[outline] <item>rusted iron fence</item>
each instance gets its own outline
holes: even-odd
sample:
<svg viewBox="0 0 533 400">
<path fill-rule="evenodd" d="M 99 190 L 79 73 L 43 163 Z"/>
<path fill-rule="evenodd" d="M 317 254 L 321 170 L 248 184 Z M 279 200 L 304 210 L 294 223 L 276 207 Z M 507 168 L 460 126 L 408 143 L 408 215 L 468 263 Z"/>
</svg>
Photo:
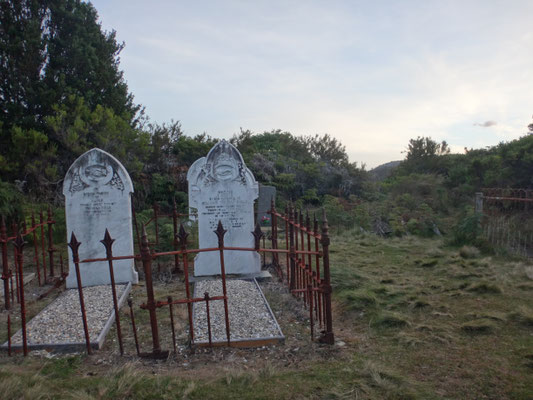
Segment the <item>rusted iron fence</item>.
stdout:
<svg viewBox="0 0 533 400">
<path fill-rule="evenodd" d="M 160 230 L 162 221 L 166 221 L 171 220 L 172 224 L 172 239 L 171 241 L 173 250 L 177 251 L 179 248 L 178 230 L 182 220 L 187 219 L 194 214 L 182 213 L 178 212 L 176 203 L 174 200 L 171 210 L 163 210 L 158 202 L 154 202 L 152 209 L 152 216 L 144 223 L 142 225 L 147 231 L 152 230 L 155 240 L 153 244 L 153 249 L 156 250 L 160 248 Z M 139 223 L 135 209 L 132 205 L 133 222 L 135 227 L 136 239 L 139 251 L 142 245 L 141 236 L 141 231 L 139 228 Z M 180 267 L 179 255 L 174 255 L 174 273 L 179 273 L 183 272 Z"/>
<path fill-rule="evenodd" d="M 133 301 L 129 299 L 130 317 L 137 354 L 141 356 L 155 358 L 166 358 L 170 351 L 161 349 L 157 310 L 161 308 L 168 308 L 170 316 L 170 326 L 174 351 L 176 351 L 176 339 L 173 309 L 173 305 L 186 305 L 188 314 L 189 340 L 193 345 L 195 336 L 192 309 L 193 303 L 204 302 L 209 311 L 209 301 L 224 301 L 225 321 L 227 344 L 231 345 L 231 339 L 224 255 L 224 250 L 233 249 L 224 246 L 224 236 L 226 231 L 219 222 L 217 229 L 214 233 L 218 236 L 218 247 L 205 249 L 189 249 L 187 239 L 189 235 L 181 223 L 177 236 L 180 250 L 165 252 L 154 252 L 150 249 L 145 226 L 142 230 L 140 255 L 120 256 L 114 256 L 112 250 L 113 240 L 107 229 L 102 243 L 106 249 L 106 257 L 90 259 L 79 260 L 79 248 L 81 244 L 73 233 L 69 244 L 76 270 L 81 311 L 86 342 L 87 352 L 91 353 L 91 345 L 87 325 L 83 294 L 83 287 L 79 271 L 79 264 L 91 262 L 107 262 L 109 267 L 116 320 L 117 336 L 121 354 L 124 352 L 116 292 L 115 283 L 113 276 L 113 261 L 138 258 L 142 261 L 144 272 L 146 292 L 146 301 L 139 306 L 143 310 L 147 310 L 149 314 L 152 343 L 151 352 L 141 352 L 137 331 Z M 210 297 L 208 292 L 203 297 L 193 298 L 191 292 L 190 287 L 188 255 L 207 251 L 216 251 L 220 253 L 220 273 L 223 295 Z M 152 263 L 157 257 L 177 256 L 182 258 L 186 298 L 176 299 L 169 297 L 163 300 L 156 300 L 155 295 L 152 268 Z M 208 333 L 210 333 L 211 322 L 208 311 L 207 318 Z M 209 334 L 209 344 L 212 345 L 212 338 Z"/>
<path fill-rule="evenodd" d="M 12 223 L 10 237 L 3 216 L 0 223 L 0 240 L 2 259 L 2 275 L 4 294 L 3 298 L 5 311 L 7 311 L 8 352 L 11 356 L 11 344 L 12 320 L 11 316 L 15 303 L 19 303 L 24 356 L 28 354 L 26 324 L 26 310 L 28 305 L 37 301 L 41 300 L 55 290 L 62 286 L 68 274 L 64 269 L 63 257 L 54 244 L 53 237 L 53 227 L 56 222 L 49 206 L 46 219 L 42 210 L 39 214 L 39 223 L 36 222 L 35 212 L 31 212 L 31 226 L 27 226 L 26 219 L 22 218 L 20 224 Z M 36 271 L 38 286 L 51 285 L 35 300 L 28 302 L 25 297 L 24 282 L 25 278 L 24 257 L 24 247 L 29 237 L 33 244 L 33 265 Z M 59 253 L 59 265 L 60 273 L 57 277 L 55 270 L 57 259 L 56 253 Z M 11 244 L 13 251 L 12 257 L 9 256 Z"/>
<path fill-rule="evenodd" d="M 309 311 L 309 315 L 311 335 L 314 340 L 316 326 L 322 331 L 318 341 L 329 344 L 334 344 L 332 320 L 331 295 L 332 291 L 330 277 L 329 250 L 330 241 L 328 222 L 324 211 L 321 230 L 319 232 L 319 223 L 315 215 L 312 221 L 308 213 L 304 214 L 290 205 L 286 207 L 284 213 L 279 213 L 272 202 L 270 213 L 272 218 L 271 249 L 259 249 L 259 251 L 272 252 L 272 263 L 278 274 L 279 278 L 287 284 L 290 291 L 293 295 L 303 300 L 305 306 Z M 285 268 L 282 267 L 282 254 L 284 254 Z M 284 236 L 282 242 L 281 237 L 282 231 Z M 260 236 L 256 233 L 256 239 Z"/>
<path fill-rule="evenodd" d="M 476 194 L 476 211 L 482 214 L 482 229 L 484 236 L 492 245 L 498 249 L 503 249 L 507 252 L 522 257 L 533 258 L 533 190 L 525 189 L 495 188 L 490 188 Z"/>
<path fill-rule="evenodd" d="M 272 264 L 280 280 L 285 282 L 293 295 L 302 300 L 309 313 L 311 337 L 315 338 L 315 331 L 320 330 L 319 342 L 333 344 L 334 340 L 332 324 L 331 293 L 329 266 L 329 230 L 327 220 L 324 213 L 320 232 L 317 218 L 311 220 L 308 214 L 304 215 L 291 206 L 287 207 L 284 213 L 278 213 L 273 204 L 271 210 L 272 224 L 268 249 L 260 224 L 251 233 L 254 237 L 254 247 L 227 247 L 224 243 L 225 230 L 220 220 L 214 233 L 218 238 L 218 246 L 211 248 L 190 248 L 188 241 L 189 234 L 178 219 L 189 215 L 177 213 L 174 205 L 174 212 L 164 215 L 154 206 L 154 216 L 143 226 L 138 238 L 140 245 L 140 254 L 115 256 L 112 249 L 114 240 L 107 229 L 101 242 L 106 250 L 106 257 L 80 260 L 79 253 L 80 243 L 72 231 L 69 244 L 75 269 L 87 352 L 91 354 L 91 344 L 88 330 L 82 282 L 79 265 L 83 263 L 96 262 L 108 262 L 117 336 L 120 353 L 124 355 L 124 349 L 114 274 L 113 262 L 117 260 L 133 259 L 141 262 L 144 272 L 146 299 L 136 311 L 132 298 L 128 300 L 130 319 L 137 355 L 155 358 L 166 358 L 170 352 L 161 348 L 158 318 L 158 309 L 168 310 L 173 348 L 176 352 L 176 336 L 174 320 L 174 306 L 185 305 L 187 310 L 188 336 L 190 344 L 195 345 L 195 331 L 192 309 L 193 303 L 203 303 L 206 309 L 208 345 L 214 345 L 211 334 L 210 303 L 214 301 L 222 301 L 224 305 L 224 320 L 227 346 L 232 346 L 226 282 L 224 251 L 253 251 L 265 255 L 270 252 Z M 213 251 L 219 253 L 222 295 L 212 297 L 207 292 L 201 297 L 193 297 L 190 288 L 190 275 L 192 271 L 188 258 L 196 253 Z M 152 265 L 159 257 L 174 257 L 174 269 L 183 274 L 185 297 L 156 299 L 154 287 Z M 152 222 L 157 226 L 158 218 L 171 217 L 174 227 L 173 250 L 158 252 L 151 249 L 146 228 Z M 140 310 L 148 311 L 150 323 L 151 347 L 150 352 L 142 352 L 138 337 L 139 326 L 134 317 Z M 20 282 L 22 282 L 23 250 L 24 242 L 22 233 L 15 238 L 6 236 L 2 230 L 2 249 L 10 240 L 14 243 L 16 264 Z M 21 315 L 24 355 L 28 352 L 26 336 L 23 288 L 19 283 L 21 298 Z M 47 222 L 32 223 L 32 228 L 23 230 L 25 235 L 32 234 L 37 230 L 55 223 L 49 211 Z M 53 259 L 54 249 L 50 232 L 49 259 Z M 8 337 L 11 333 L 10 319 L 8 315 Z M 7 266 L 6 278 L 11 279 L 10 270 Z M 36 246 L 35 254 L 38 254 L 38 241 L 34 241 Z M 61 259 L 62 280 L 65 278 Z M 49 265 L 53 275 L 53 260 Z M 160 239 L 156 229 L 156 242 Z"/>
</svg>

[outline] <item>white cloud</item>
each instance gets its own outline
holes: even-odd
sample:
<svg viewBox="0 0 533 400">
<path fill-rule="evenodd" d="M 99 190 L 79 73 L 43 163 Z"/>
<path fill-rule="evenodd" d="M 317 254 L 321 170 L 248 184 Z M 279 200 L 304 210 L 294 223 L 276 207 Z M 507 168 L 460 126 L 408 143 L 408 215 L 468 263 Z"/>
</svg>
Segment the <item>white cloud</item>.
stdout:
<svg viewBox="0 0 533 400">
<path fill-rule="evenodd" d="M 481 2 L 409 2 L 381 4 L 342 2 L 216 2 L 199 5 L 177 2 L 151 3 L 133 0 L 125 7 L 114 2 L 95 1 L 105 27 L 117 29 L 117 39 L 127 41 L 121 64 L 130 88 L 156 122 L 180 119 L 185 130 L 192 134 L 207 131 L 215 137 L 229 137 L 241 127 L 259 132 L 279 128 L 298 134 L 329 133 L 342 140 L 353 161 L 362 161 L 371 167 L 393 159 L 400 159 L 409 139 L 418 136 L 430 136 L 437 140 L 446 140 L 453 148 L 482 147 L 517 137 L 524 133 L 533 109 L 533 53 L 533 36 L 528 16 L 533 12 L 533 3 L 525 1 L 510 5 Z M 480 129 L 485 121 L 498 121 L 489 129 Z"/>
</svg>

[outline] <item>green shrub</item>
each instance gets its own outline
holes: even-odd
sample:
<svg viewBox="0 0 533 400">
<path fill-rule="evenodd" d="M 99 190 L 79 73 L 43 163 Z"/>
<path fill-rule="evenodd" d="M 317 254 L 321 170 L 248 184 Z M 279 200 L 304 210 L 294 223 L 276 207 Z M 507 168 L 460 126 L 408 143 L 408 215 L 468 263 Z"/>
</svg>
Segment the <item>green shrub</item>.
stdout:
<svg viewBox="0 0 533 400">
<path fill-rule="evenodd" d="M 415 218 L 411 218 L 407 223 L 406 227 L 408 232 L 412 234 L 419 235 L 421 232 L 419 224 L 419 221 Z"/>
<path fill-rule="evenodd" d="M 355 219 L 353 213 L 346 210 L 339 200 L 339 199 L 329 195 L 324 195 L 324 206 L 329 224 L 332 228 L 336 227 L 338 232 L 342 229 L 349 228 L 353 228 L 355 224 Z"/>
<path fill-rule="evenodd" d="M 15 186 L 9 183 L 0 181 L 0 216 L 5 217 L 6 223 L 16 216 L 21 214 L 21 209 L 22 197 L 20 193 Z"/>
<path fill-rule="evenodd" d="M 482 214 L 470 211 L 453 227 L 452 231 L 453 235 L 451 239 L 451 243 L 458 246 L 469 245 L 475 245 L 479 242 L 482 231 L 481 228 L 481 224 Z"/>
</svg>

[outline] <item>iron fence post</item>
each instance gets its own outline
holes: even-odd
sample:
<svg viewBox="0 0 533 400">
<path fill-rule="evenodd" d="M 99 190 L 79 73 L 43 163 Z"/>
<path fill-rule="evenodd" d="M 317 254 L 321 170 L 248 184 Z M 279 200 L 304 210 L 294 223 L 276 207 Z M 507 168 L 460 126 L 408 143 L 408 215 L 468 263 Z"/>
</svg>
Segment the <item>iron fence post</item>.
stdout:
<svg viewBox="0 0 533 400">
<path fill-rule="evenodd" d="M 322 236 L 321 241 L 323 252 L 323 270 L 324 278 L 322 284 L 322 289 L 324 294 L 325 310 L 325 322 L 326 324 L 325 331 L 320 339 L 321 343 L 334 344 L 334 337 L 332 325 L 331 293 L 332 292 L 330 276 L 329 251 L 330 240 L 329 235 L 329 228 L 325 210 L 323 210 L 323 215 Z"/>
<path fill-rule="evenodd" d="M 159 340 L 155 302 L 152 277 L 152 266 L 151 268 L 152 257 L 147 238 L 145 226 L 143 224 L 141 250 L 141 254 L 145 275 L 147 298 L 147 306 L 150 316 L 151 329 L 152 335 L 153 353 L 160 353 L 161 351 Z"/>
<path fill-rule="evenodd" d="M 277 250 L 278 248 L 277 233 L 277 219 L 275 206 L 274 201 L 274 197 L 272 197 L 271 202 L 271 212 L 270 210 L 271 218 L 271 233 L 272 249 Z M 272 262 L 278 274 L 279 281 L 281 282 L 283 278 L 283 274 L 279 264 L 279 260 L 278 253 L 274 252 L 272 254 Z"/>
<path fill-rule="evenodd" d="M 259 251 L 260 247 L 260 243 L 261 239 L 264 235 L 264 234 L 261 229 L 260 223 L 256 223 L 256 224 L 255 228 L 253 232 L 251 232 L 254 237 L 254 249 L 257 251 Z"/>
<path fill-rule="evenodd" d="M 89 355 L 92 354 L 91 346 L 86 315 L 82 285 L 81 276 L 79 266 L 79 255 L 78 251 L 81 244 L 81 242 L 78 242 L 74 233 L 72 231 L 70 243 L 68 245 L 71 249 L 72 253 L 73 261 L 75 265 L 76 276 L 78 289 L 79 298 L 85 337 L 87 352 Z"/>
<path fill-rule="evenodd" d="M 52 218 L 53 216 L 52 211 L 50 205 L 48 208 L 48 222 L 47 220 L 48 228 L 48 239 L 49 249 L 48 247 L 49 257 L 50 277 L 54 277 L 54 259 L 53 255 L 55 251 L 55 250 L 53 246 L 53 224 L 55 224 L 55 222 Z"/>
<path fill-rule="evenodd" d="M 294 225 L 292 205 L 289 209 L 288 217 L 289 233 L 289 252 L 290 272 L 290 276 L 289 287 L 291 291 L 296 289 L 296 279 L 295 256 L 294 232 Z"/>
<path fill-rule="evenodd" d="M 172 213 L 173 225 L 173 247 L 174 251 L 177 251 L 179 246 L 178 235 L 178 216 L 176 202 L 174 198 L 173 200 L 173 209 Z M 176 274 L 181 272 L 179 266 L 179 255 L 175 253 L 174 258 L 174 273 L 177 273 Z"/>
<path fill-rule="evenodd" d="M 140 356 L 141 354 L 137 335 L 137 331 L 135 321 L 134 315 L 132 298 L 130 296 L 127 301 L 130 312 L 130 317 L 132 325 L 132 327 L 136 349 L 137 355 Z"/>
<path fill-rule="evenodd" d="M 206 305 L 206 316 L 207 320 L 208 336 L 209 346 L 212 346 L 212 335 L 211 328 L 210 313 L 210 309 L 209 304 L 210 298 L 208 292 L 204 292 L 204 298 Z"/>
<path fill-rule="evenodd" d="M 119 344 L 120 352 L 122 356 L 124 353 L 122 339 L 122 335 L 121 331 L 119 310 L 114 277 L 114 270 L 112 256 L 113 258 L 112 250 L 112 246 L 115 240 L 116 239 L 112 239 L 107 229 L 106 228 L 104 239 L 100 241 L 104 246 L 106 250 L 106 255 L 108 262 L 110 277 L 112 293 L 114 310 L 115 314 L 115 319 L 117 331 L 117 337 Z"/>
<path fill-rule="evenodd" d="M 26 357 L 28 353 L 27 340 L 26 315 L 24 293 L 23 270 L 23 249 L 25 243 L 20 233 L 19 233 L 15 239 L 14 244 L 16 251 L 17 264 L 18 268 L 19 284 L 19 294 L 21 321 L 21 326 L 23 342 L 23 353 Z"/>
<path fill-rule="evenodd" d="M 290 253 L 289 249 L 290 245 L 289 244 L 290 240 L 288 234 L 289 236 L 289 218 L 290 220 L 289 211 L 289 207 L 290 206 L 286 205 L 285 210 L 285 219 L 284 217 L 285 225 L 285 247 L 287 251 L 286 254 L 286 272 L 287 282 L 290 287 L 291 272 L 290 274 Z"/>
<path fill-rule="evenodd" d="M 19 282 L 18 265 L 18 259 L 16 247 L 15 245 L 13 248 L 13 261 L 15 273 L 15 289 L 17 302 L 20 303 L 20 286 Z M 18 226 L 15 222 L 12 225 L 12 232 L 15 239 L 18 235 Z"/>
<path fill-rule="evenodd" d="M 39 220 L 41 239 L 42 264 L 43 268 L 43 284 L 46 284 L 47 279 L 46 262 L 45 238 L 44 227 L 44 221 L 43 212 L 44 211 L 40 210 L 39 215 Z"/>
<path fill-rule="evenodd" d="M 225 320 L 227 340 L 228 346 L 230 346 L 230 328 L 229 315 L 226 282 L 225 264 L 224 257 L 224 236 L 227 231 L 222 226 L 221 220 L 219 220 L 218 225 L 216 230 L 214 231 L 218 238 L 218 243 L 220 258 L 221 273 L 223 294 L 224 300 Z"/>
<path fill-rule="evenodd" d="M 36 267 L 39 287 L 40 286 L 42 286 L 40 267 L 38 249 L 38 245 L 36 233 L 36 225 L 34 212 L 32 211 L 31 217 L 32 229 L 32 233 L 34 248 L 34 262 Z"/>
<path fill-rule="evenodd" d="M 187 239 L 189 235 L 185 230 L 182 223 L 180 226 L 178 236 L 179 241 L 181 250 L 183 255 L 183 264 L 185 284 L 186 294 L 188 300 L 191 300 L 190 288 L 189 275 L 188 260 L 186 250 L 187 252 Z M 187 306 L 189 325 L 189 329 L 190 339 L 191 343 L 194 342 L 194 329 L 192 315 L 192 304 L 188 301 Z"/>
<path fill-rule="evenodd" d="M 5 223 L 4 217 L 2 216 L 0 228 L 0 232 L 2 245 L 2 277 L 4 289 L 4 301 L 5 309 L 9 310 L 11 306 L 10 303 L 10 287 L 9 283 L 10 273 L 8 263 L 7 233 Z"/>
<path fill-rule="evenodd" d="M 176 340 L 173 311 L 172 298 L 171 296 L 170 296 L 167 297 L 167 301 L 169 308 L 169 312 L 171 325 L 172 337 L 174 353 L 177 353 L 176 342 Z"/>
</svg>

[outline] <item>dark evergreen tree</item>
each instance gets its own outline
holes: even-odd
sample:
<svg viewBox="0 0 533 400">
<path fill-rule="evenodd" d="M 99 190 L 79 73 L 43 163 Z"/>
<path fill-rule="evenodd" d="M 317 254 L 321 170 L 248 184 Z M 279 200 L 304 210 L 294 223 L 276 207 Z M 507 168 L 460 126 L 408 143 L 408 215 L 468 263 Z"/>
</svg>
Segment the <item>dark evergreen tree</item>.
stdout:
<svg viewBox="0 0 533 400">
<path fill-rule="evenodd" d="M 43 25 L 47 16 L 48 8 L 40 1 L 34 0 L 0 1 L 0 126 L 1 130 L 0 143 L 2 149 L 7 149 L 11 144 L 11 129 L 15 125 L 27 128 L 38 128 L 41 115 L 42 78 L 46 57 L 46 44 L 43 38 Z"/>
<path fill-rule="evenodd" d="M 39 188 L 39 194 L 53 192 L 71 162 L 84 151 L 94 146 L 113 152 L 134 172 L 143 167 L 139 161 L 149 142 L 147 135 L 138 129 L 139 118 L 143 115 L 139 105 L 135 105 L 119 68 L 119 55 L 125 44 L 117 43 L 115 32 L 103 32 L 98 21 L 97 13 L 92 4 L 78 0 L 11 0 L 0 2 L 0 168 L 3 179 L 24 181 L 29 189 Z"/>
</svg>

